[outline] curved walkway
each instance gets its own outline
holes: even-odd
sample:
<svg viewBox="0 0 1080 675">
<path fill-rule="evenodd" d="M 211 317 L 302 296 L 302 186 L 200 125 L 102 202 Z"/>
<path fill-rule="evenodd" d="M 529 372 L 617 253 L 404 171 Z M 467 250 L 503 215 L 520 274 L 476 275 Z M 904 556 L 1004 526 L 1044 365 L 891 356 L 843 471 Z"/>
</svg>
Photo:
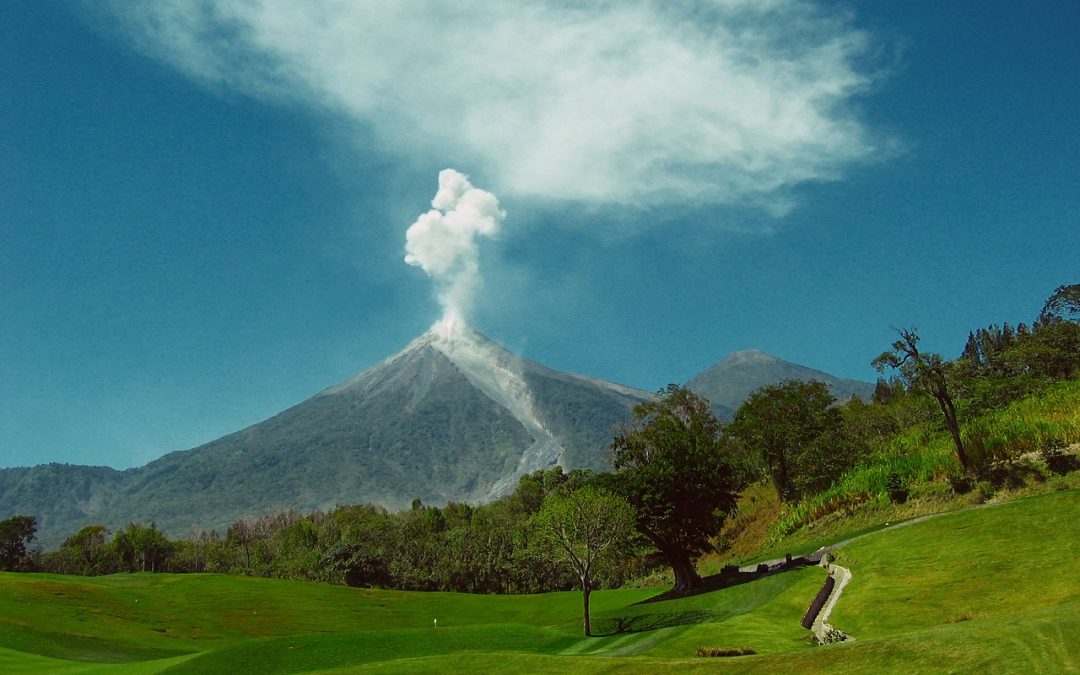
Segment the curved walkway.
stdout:
<svg viewBox="0 0 1080 675">
<path fill-rule="evenodd" d="M 836 584 L 827 603 L 815 620 L 812 631 L 821 642 L 829 631 L 835 628 L 827 620 L 841 593 L 852 577 L 850 570 L 824 561 L 827 554 L 865 537 L 905 527 L 931 519 L 957 512 L 957 510 L 950 510 L 916 517 L 894 524 L 888 524 L 883 528 L 862 534 L 822 547 L 807 557 L 822 559 L 822 564 L 836 580 Z M 975 505 L 966 508 L 984 508 L 994 506 L 1001 502 L 990 502 L 982 504 Z M 846 636 L 846 641 L 855 640 L 850 636 Z"/>
<path fill-rule="evenodd" d="M 808 557 L 822 559 L 822 564 L 836 580 L 836 584 L 826 604 L 815 620 L 811 630 L 820 641 L 824 640 L 826 633 L 835 628 L 827 620 L 844 588 L 848 584 L 852 577 L 850 570 L 824 561 L 827 554 L 865 537 L 901 528 L 931 519 L 957 512 L 957 510 L 951 510 L 920 516 L 894 524 L 887 524 L 883 528 L 852 537 L 820 548 Z M 990 502 L 966 508 L 984 508 L 996 505 L 1000 502 Z M 850 636 L 846 636 L 846 641 L 855 640 Z"/>
<path fill-rule="evenodd" d="M 824 642 L 825 638 L 829 631 L 835 629 L 832 625 L 826 622 L 832 611 L 844 588 L 853 577 L 849 569 L 836 565 L 828 564 L 829 574 L 836 580 L 836 584 L 826 604 L 818 615 L 813 624 L 812 631 L 820 642 Z M 848 636 L 847 640 L 855 639 Z"/>
</svg>

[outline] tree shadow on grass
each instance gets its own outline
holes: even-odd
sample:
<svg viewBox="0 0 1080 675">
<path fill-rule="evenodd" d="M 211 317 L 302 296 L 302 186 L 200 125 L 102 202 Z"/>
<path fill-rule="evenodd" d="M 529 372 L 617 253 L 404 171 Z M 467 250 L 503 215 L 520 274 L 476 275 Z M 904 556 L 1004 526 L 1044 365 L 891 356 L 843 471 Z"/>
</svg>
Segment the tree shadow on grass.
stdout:
<svg viewBox="0 0 1080 675">
<path fill-rule="evenodd" d="M 705 610 L 689 610 L 678 612 L 653 613 L 603 619 L 594 623 L 594 636 L 600 637 L 649 631 L 676 626 L 699 624 L 712 620 L 716 616 L 713 612 Z"/>
<path fill-rule="evenodd" d="M 722 589 L 740 585 L 768 576 L 768 573 L 748 572 L 750 573 L 739 572 L 732 574 L 717 574 L 702 578 L 700 585 L 687 591 L 680 591 L 670 590 L 655 596 L 639 601 L 635 605 L 642 605 L 670 600 L 686 598 Z"/>
<path fill-rule="evenodd" d="M 743 584 L 790 570 L 812 565 L 816 565 L 820 563 L 822 552 L 818 551 L 813 554 L 791 558 L 785 561 L 777 561 L 771 566 L 764 564 L 760 565 L 757 571 L 743 572 L 733 567 L 720 573 L 702 578 L 701 583 L 694 588 L 686 591 L 679 591 L 671 590 L 655 596 L 640 601 L 635 605 L 641 605 L 669 600 L 685 598 Z"/>
</svg>

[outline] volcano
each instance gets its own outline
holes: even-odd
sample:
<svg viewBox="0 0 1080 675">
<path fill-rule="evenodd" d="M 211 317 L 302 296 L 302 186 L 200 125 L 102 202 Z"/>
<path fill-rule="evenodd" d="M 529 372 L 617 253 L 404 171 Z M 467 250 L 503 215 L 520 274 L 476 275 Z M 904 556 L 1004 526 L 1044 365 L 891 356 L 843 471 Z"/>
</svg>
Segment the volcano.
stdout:
<svg viewBox="0 0 1080 675">
<path fill-rule="evenodd" d="M 194 449 L 170 453 L 141 467 L 126 470 L 58 464 L 0 470 L 0 514 L 32 514 L 38 518 L 38 543 L 55 547 L 84 525 L 98 523 L 115 528 L 131 521 L 154 522 L 170 536 L 184 536 L 199 528 L 223 530 L 240 518 L 286 508 L 305 512 L 349 504 L 370 503 L 393 509 L 407 507 L 415 498 L 434 506 L 453 501 L 486 502 L 513 491 L 522 475 L 549 467 L 608 469 L 607 451 L 617 426 L 631 418 L 634 405 L 653 397 L 648 392 L 589 377 L 556 371 L 513 353 L 462 324 L 443 321 L 386 360 L 262 422 Z M 718 417 L 726 420 L 753 389 L 791 379 L 823 380 L 842 401 L 854 394 L 868 400 L 874 385 L 837 378 L 754 350 L 736 352 L 689 381 L 687 387 L 710 399 Z"/>
<path fill-rule="evenodd" d="M 38 515 L 40 542 L 53 545 L 89 522 L 115 527 L 130 521 L 151 522 L 171 535 L 185 535 L 195 528 L 222 529 L 238 518 L 277 509 L 316 510 L 343 504 L 372 503 L 392 509 L 408 506 L 413 499 L 440 505 L 450 501 L 486 502 L 514 490 L 521 475 L 550 467 L 607 469 L 605 456 L 616 425 L 630 418 L 634 405 L 651 397 L 649 393 L 593 378 L 556 371 L 514 354 L 466 326 L 441 323 L 385 361 L 262 422 L 194 449 L 170 453 L 144 466 L 128 470 L 62 465 L 0 470 L 0 505 L 7 511 Z"/>
</svg>

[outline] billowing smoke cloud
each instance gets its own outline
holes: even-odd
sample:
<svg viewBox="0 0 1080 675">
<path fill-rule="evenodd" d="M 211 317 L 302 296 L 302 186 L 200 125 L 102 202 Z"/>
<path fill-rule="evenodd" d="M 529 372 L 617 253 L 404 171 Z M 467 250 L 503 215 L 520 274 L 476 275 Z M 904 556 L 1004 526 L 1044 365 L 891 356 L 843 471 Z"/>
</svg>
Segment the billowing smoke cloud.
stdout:
<svg viewBox="0 0 1080 675">
<path fill-rule="evenodd" d="M 439 323 L 443 329 L 450 330 L 465 323 L 480 281 L 477 236 L 491 237 L 496 234 L 505 215 L 493 193 L 473 187 L 466 176 L 452 169 L 445 169 L 439 173 L 439 188 L 431 203 L 434 208 L 421 215 L 407 230 L 405 263 L 422 268 L 437 284 L 439 301 L 444 311 Z"/>
<path fill-rule="evenodd" d="M 292 99 L 354 119 L 373 131 L 385 150 L 408 157 L 481 166 L 500 194 L 592 203 L 663 204 L 723 204 L 755 207 L 776 215 L 789 208 L 794 187 L 804 182 L 837 178 L 846 166 L 874 155 L 881 145 L 858 119 L 852 99 L 867 90 L 877 76 L 865 66 L 876 48 L 845 11 L 822 9 L 805 0 L 736 0 L 605 2 L 554 0 L 457 0 L 349 0 L 158 0 L 138 3 L 112 0 L 112 18 L 142 49 L 213 85 L 234 87 L 258 96 Z"/>
</svg>

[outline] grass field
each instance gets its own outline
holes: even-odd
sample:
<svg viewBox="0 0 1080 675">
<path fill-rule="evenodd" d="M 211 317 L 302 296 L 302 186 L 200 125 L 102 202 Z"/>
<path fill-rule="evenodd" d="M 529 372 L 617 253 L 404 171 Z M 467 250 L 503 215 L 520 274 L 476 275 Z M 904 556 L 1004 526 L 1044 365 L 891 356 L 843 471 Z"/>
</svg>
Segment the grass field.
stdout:
<svg viewBox="0 0 1080 675">
<path fill-rule="evenodd" d="M 580 637 L 580 593 L 559 593 L 529 596 L 491 596 L 363 590 L 309 583 L 210 575 L 120 575 L 98 578 L 0 574 L 0 672 L 116 673 L 297 672 L 655 672 L 663 670 L 765 672 L 793 669 L 877 672 L 948 671 L 1013 672 L 1064 672 L 1080 668 L 1080 538 L 1075 524 L 1080 513 L 1080 491 L 1065 492 L 951 513 L 904 527 L 866 535 L 837 550 L 838 561 L 855 574 L 830 620 L 857 640 L 828 647 L 812 647 L 798 621 L 825 576 L 819 568 L 804 568 L 714 592 L 663 602 L 638 603 L 657 594 L 660 589 L 631 589 L 593 593 L 594 639 Z M 752 648 L 757 655 L 722 659 L 695 657 L 697 647 Z"/>
</svg>

